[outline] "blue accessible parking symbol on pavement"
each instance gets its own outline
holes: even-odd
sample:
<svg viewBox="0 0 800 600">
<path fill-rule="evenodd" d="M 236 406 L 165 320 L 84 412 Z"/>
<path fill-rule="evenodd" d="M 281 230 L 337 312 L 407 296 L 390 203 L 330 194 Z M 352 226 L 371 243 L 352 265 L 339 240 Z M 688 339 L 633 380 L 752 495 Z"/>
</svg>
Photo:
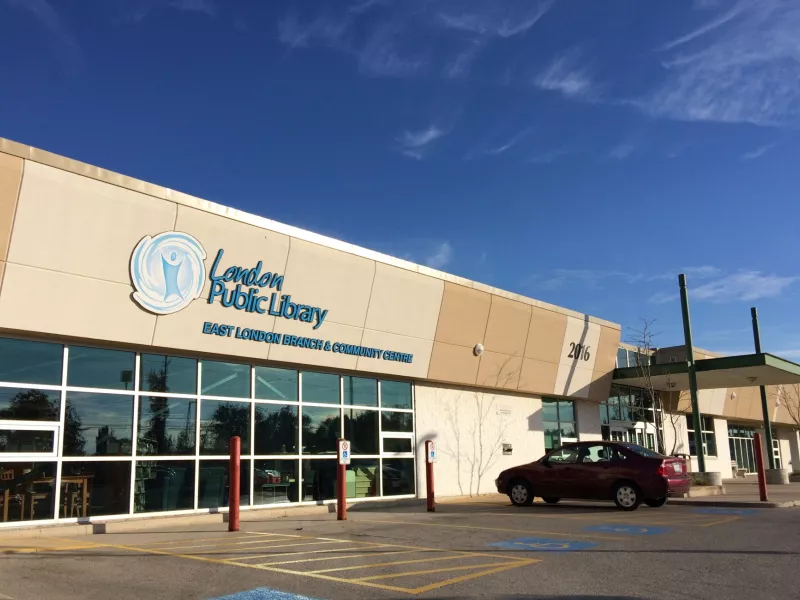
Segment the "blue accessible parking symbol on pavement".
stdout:
<svg viewBox="0 0 800 600">
<path fill-rule="evenodd" d="M 655 535 L 665 533 L 672 530 L 669 528 L 663 527 L 622 524 L 608 524 L 604 525 L 591 526 L 584 529 L 590 531 L 634 535 Z"/>
<path fill-rule="evenodd" d="M 597 544 L 592 542 L 565 540 L 559 540 L 543 538 L 525 537 L 502 542 L 491 543 L 490 546 L 504 549 L 551 552 L 566 552 L 580 550 L 585 550 L 597 546 Z"/>
<path fill-rule="evenodd" d="M 211 600 L 315 600 L 311 598 L 268 588 L 258 588 L 250 590 L 236 593 L 222 597 L 219 597 Z"/>
</svg>

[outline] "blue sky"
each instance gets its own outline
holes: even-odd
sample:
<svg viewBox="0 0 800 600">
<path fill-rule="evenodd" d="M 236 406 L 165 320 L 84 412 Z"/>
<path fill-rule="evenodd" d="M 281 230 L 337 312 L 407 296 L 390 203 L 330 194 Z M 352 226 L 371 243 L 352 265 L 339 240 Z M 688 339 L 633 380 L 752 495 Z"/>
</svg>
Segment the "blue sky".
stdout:
<svg viewBox="0 0 800 600">
<path fill-rule="evenodd" d="M 656 319 L 657 345 L 682 343 L 676 273 L 688 273 L 696 345 L 724 352 L 746 352 L 752 348 L 749 306 L 759 306 L 765 350 L 800 360 L 798 201 L 800 101 L 800 3 L 788 0 L 642 2 L 638 0 L 330 0 L 317 2 L 190 0 L 0 0 L 0 135 L 225 204 L 624 324 L 626 339 L 642 318 Z"/>
</svg>

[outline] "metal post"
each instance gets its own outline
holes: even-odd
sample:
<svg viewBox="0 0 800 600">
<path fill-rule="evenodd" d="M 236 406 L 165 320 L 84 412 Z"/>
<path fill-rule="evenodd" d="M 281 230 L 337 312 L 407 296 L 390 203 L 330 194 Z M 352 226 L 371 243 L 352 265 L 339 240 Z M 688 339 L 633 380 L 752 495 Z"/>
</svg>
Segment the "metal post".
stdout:
<svg viewBox="0 0 800 600">
<path fill-rule="evenodd" d="M 679 274 L 679 281 L 681 302 L 687 361 L 688 373 L 694 432 L 694 444 L 697 455 L 699 472 L 705 473 L 705 458 L 702 440 L 702 426 L 698 403 L 697 384 L 690 318 L 688 294 L 685 274 Z"/>
<path fill-rule="evenodd" d="M 426 452 L 426 478 L 427 500 L 427 512 L 435 512 L 435 502 L 434 479 L 434 473 L 433 469 L 434 465 L 431 459 L 431 449 L 434 442 L 429 440 L 425 442 Z"/>
<path fill-rule="evenodd" d="M 346 465 L 341 463 L 337 464 L 337 520 L 347 520 L 346 494 Z"/>
<path fill-rule="evenodd" d="M 229 485 L 229 509 L 228 528 L 229 532 L 239 532 L 240 495 L 240 466 L 241 440 L 239 436 L 235 436 L 230 439 Z"/>
<path fill-rule="evenodd" d="M 768 450 L 767 454 L 769 469 L 772 470 L 776 468 L 773 446 L 772 434 L 767 395 L 765 386 L 761 384 L 760 389 L 762 411 L 765 433 L 766 446 Z M 760 330 L 758 320 L 757 307 L 751 307 L 751 314 L 755 348 L 756 354 L 761 354 Z"/>
<path fill-rule="evenodd" d="M 766 476 L 764 470 L 763 449 L 761 435 L 756 433 L 754 437 L 754 448 L 757 470 L 760 499 L 761 501 L 766 502 L 768 498 L 766 480 Z"/>
</svg>

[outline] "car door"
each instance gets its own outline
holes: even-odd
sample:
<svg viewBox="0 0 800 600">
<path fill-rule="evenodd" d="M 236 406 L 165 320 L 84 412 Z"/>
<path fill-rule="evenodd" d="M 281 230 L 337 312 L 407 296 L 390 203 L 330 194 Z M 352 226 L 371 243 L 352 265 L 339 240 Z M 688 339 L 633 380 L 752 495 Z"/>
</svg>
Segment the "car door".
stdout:
<svg viewBox="0 0 800 600">
<path fill-rule="evenodd" d="M 557 449 L 550 453 L 543 462 L 543 467 L 539 483 L 535 490 L 535 495 L 544 498 L 568 498 L 575 497 L 576 473 L 580 447 L 576 445 L 569 445 Z"/>
<path fill-rule="evenodd" d="M 610 497 L 612 487 L 616 479 L 616 464 L 613 460 L 614 456 L 613 450 L 609 445 L 602 443 L 592 443 L 582 447 L 578 462 L 575 467 L 576 473 L 576 480 L 574 485 L 576 497 L 588 499 L 604 499 Z"/>
</svg>

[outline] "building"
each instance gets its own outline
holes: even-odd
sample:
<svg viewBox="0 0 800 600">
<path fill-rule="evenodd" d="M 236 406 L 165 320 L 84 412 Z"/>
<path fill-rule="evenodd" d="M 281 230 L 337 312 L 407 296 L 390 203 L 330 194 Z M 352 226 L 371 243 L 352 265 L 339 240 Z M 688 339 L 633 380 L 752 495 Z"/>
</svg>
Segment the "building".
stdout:
<svg viewBox="0 0 800 600">
<path fill-rule="evenodd" d="M 654 448 L 663 436 L 665 445 L 690 453 L 683 397 L 670 389 L 665 407 L 679 416 L 672 432 L 659 433 L 658 407 L 643 407 L 618 324 L 520 296 L 8 141 L 0 139 L 0 526 L 202 512 L 226 506 L 228 438 L 242 436 L 242 508 L 329 501 L 334 497 L 336 439 L 344 435 L 352 444 L 353 458 L 347 474 L 348 497 L 360 500 L 424 496 L 423 445 L 428 438 L 438 443 L 437 486 L 441 495 L 491 492 L 496 473 L 570 439 L 630 439 Z M 752 433 L 759 427 L 758 387 L 702 391 L 704 448 L 715 468 L 730 476 L 732 457 L 751 470 Z M 783 465 L 799 465 L 798 436 L 787 413 L 778 406 L 773 416 Z"/>
</svg>

